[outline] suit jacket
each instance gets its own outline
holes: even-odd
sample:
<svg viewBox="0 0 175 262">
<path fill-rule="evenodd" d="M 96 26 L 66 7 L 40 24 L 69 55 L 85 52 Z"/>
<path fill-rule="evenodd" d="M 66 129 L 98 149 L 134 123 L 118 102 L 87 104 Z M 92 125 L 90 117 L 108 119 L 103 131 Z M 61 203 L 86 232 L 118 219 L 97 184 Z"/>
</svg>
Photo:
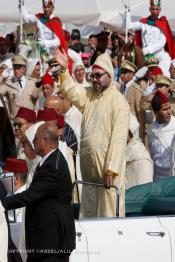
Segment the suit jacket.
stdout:
<svg viewBox="0 0 175 262">
<path fill-rule="evenodd" d="M 20 94 L 19 89 L 19 84 L 15 79 L 14 77 L 12 78 L 0 83 L 0 94 L 7 97 L 8 101 L 9 113 L 11 119 L 15 119 L 14 118 L 20 106 L 21 107 L 26 107 L 30 109 L 34 109 L 35 100 L 38 98 L 40 90 L 36 88 L 34 79 L 26 78 L 26 82 L 24 87 L 21 92 Z"/>
<path fill-rule="evenodd" d="M 65 159 L 59 149 L 56 149 L 44 162 L 41 167 L 37 167 L 34 174 L 33 180 L 28 190 L 10 197 L 6 198 L 7 209 L 17 208 L 26 206 L 25 228 L 26 232 L 26 248 L 29 250 L 28 257 L 38 257 L 47 256 L 48 254 L 41 251 L 44 250 L 70 250 L 70 253 L 75 247 L 75 228 L 71 203 L 72 185 L 69 170 Z"/>
</svg>

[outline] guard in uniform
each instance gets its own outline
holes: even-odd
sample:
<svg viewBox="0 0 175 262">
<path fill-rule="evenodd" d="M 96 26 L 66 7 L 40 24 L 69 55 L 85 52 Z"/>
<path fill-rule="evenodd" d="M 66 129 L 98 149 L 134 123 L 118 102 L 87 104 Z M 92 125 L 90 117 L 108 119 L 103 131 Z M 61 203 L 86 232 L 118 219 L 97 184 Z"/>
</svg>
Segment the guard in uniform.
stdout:
<svg viewBox="0 0 175 262">
<path fill-rule="evenodd" d="M 144 56 L 145 56 L 145 60 L 152 58 L 159 58 L 159 65 L 162 70 L 164 75 L 169 76 L 169 71 L 171 60 L 175 58 L 175 46 L 173 37 L 167 20 L 165 16 L 159 17 L 161 9 L 161 5 L 160 0 L 150 0 L 150 10 L 151 14 L 148 18 L 143 18 L 138 22 L 131 22 L 130 15 L 128 20 L 129 22 L 129 29 L 136 31 L 136 44 L 142 48 Z"/>
</svg>

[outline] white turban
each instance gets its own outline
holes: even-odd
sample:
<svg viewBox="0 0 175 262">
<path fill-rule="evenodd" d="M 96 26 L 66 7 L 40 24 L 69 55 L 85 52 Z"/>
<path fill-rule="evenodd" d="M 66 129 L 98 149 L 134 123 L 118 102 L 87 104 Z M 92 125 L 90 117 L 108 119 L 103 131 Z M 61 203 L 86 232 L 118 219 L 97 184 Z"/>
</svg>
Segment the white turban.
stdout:
<svg viewBox="0 0 175 262">
<path fill-rule="evenodd" d="M 72 73 L 73 71 L 73 74 L 78 66 L 82 66 L 84 69 L 84 64 L 83 64 L 82 60 L 77 60 L 77 61 L 73 63 Z"/>
<path fill-rule="evenodd" d="M 28 59 L 26 74 L 27 77 L 31 77 L 32 74 L 34 69 L 35 69 L 36 64 L 39 62 L 40 62 L 40 60 L 36 58 L 32 58 Z"/>
</svg>

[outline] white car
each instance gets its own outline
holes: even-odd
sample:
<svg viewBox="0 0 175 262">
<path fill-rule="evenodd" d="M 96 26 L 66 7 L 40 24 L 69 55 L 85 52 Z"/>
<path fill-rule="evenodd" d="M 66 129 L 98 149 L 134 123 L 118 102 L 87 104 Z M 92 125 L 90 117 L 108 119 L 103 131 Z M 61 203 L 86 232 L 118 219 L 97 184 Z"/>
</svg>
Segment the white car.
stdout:
<svg viewBox="0 0 175 262">
<path fill-rule="evenodd" d="M 114 262 L 118 261 L 123 262 L 175 262 L 175 215 L 158 215 L 148 216 L 138 215 L 139 212 L 134 212 L 136 216 L 121 218 L 113 217 L 115 218 L 85 219 L 81 220 L 79 219 L 75 219 L 76 231 L 76 248 L 72 253 L 70 259 L 71 262 Z M 16 243 L 19 236 L 19 224 L 11 224 L 12 233 Z M 162 197 L 162 193 L 158 188 L 158 192 L 152 188 L 152 194 L 154 192 L 157 197 L 159 192 Z M 146 196 L 145 191 L 140 197 L 141 200 Z M 172 191 L 170 195 L 175 197 L 175 195 Z M 143 192 L 144 187 L 139 186 Z M 76 204 L 75 206 L 76 210 L 78 207 Z M 136 202 L 137 207 L 140 206 Z M 175 176 L 172 180 L 175 181 Z M 131 189 L 130 193 L 133 189 Z M 138 192 L 140 194 L 139 189 Z M 126 200 L 127 202 L 127 195 Z"/>
</svg>

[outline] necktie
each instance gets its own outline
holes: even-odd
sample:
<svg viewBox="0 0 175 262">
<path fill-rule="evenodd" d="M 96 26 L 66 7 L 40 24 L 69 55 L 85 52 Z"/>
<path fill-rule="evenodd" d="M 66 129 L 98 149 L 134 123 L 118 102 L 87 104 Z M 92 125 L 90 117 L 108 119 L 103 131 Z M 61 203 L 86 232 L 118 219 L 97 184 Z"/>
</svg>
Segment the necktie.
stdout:
<svg viewBox="0 0 175 262">
<path fill-rule="evenodd" d="M 20 88 L 23 88 L 22 83 L 21 84 L 22 80 L 20 79 L 17 80 L 20 86 Z"/>
<path fill-rule="evenodd" d="M 123 85 L 121 89 L 121 92 L 124 96 L 125 95 L 126 85 Z"/>
</svg>

